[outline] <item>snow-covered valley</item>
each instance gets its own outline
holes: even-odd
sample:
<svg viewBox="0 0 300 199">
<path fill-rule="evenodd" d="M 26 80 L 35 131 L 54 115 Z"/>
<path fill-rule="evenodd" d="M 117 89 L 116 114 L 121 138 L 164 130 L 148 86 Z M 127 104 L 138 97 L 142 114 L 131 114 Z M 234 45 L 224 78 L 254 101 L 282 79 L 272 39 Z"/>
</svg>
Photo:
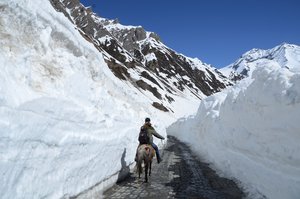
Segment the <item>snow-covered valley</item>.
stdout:
<svg viewBox="0 0 300 199">
<path fill-rule="evenodd" d="M 61 13 L 57 12 L 48 0 L 2 0 L 0 4 L 0 173 L 0 188 L 1 198 L 70 198 L 98 184 L 101 191 L 110 186 L 116 181 L 124 162 L 130 167 L 134 161 L 139 127 L 143 124 L 145 116 L 151 118 L 157 131 L 165 137 L 169 133 L 190 144 L 195 151 L 213 165 L 221 174 L 238 180 L 249 193 L 250 197 L 258 198 L 263 195 L 269 198 L 297 198 L 300 194 L 300 125 L 298 121 L 300 113 L 300 51 L 297 45 L 284 44 L 266 52 L 256 51 L 245 55 L 247 59 L 238 61 L 233 65 L 251 69 L 249 76 L 232 87 L 206 98 L 201 91 L 195 96 L 196 87 L 191 83 L 180 90 L 174 82 L 181 78 L 185 81 L 191 81 L 190 77 L 178 75 L 167 80 L 168 74 L 160 74 L 166 81 L 156 77 L 145 81 L 160 92 L 163 97 L 160 102 L 166 104 L 171 111 L 165 112 L 153 107 L 153 101 L 158 101 L 156 96 L 148 90 L 139 89 L 128 81 L 124 81 L 116 77 L 105 60 L 109 55 L 100 52 L 80 34 L 77 28 Z M 194 68 L 203 67 L 206 81 L 213 82 L 213 69 L 199 60 L 186 58 Z M 143 78 L 136 72 L 142 68 L 128 70 L 133 80 Z M 163 147 L 166 141 L 155 140 L 159 147 Z M 206 84 L 204 88 L 219 89 L 212 88 L 212 84 Z M 226 82 L 219 75 L 215 80 Z M 147 61 L 154 59 L 147 54 Z M 199 96 L 206 99 L 200 101 Z"/>
</svg>

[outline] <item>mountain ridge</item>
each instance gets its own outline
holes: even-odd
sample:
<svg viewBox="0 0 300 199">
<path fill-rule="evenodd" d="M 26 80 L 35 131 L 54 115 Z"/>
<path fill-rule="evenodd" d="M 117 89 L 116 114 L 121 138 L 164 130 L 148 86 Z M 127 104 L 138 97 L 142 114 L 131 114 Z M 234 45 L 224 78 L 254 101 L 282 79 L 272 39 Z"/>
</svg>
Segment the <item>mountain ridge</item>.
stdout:
<svg viewBox="0 0 300 199">
<path fill-rule="evenodd" d="M 56 10 L 62 13 L 71 20 L 83 37 L 90 42 L 104 55 L 104 59 L 111 70 L 119 79 L 129 82 L 136 87 L 145 91 L 149 91 L 156 97 L 156 101 L 161 104 L 164 110 L 172 110 L 166 106 L 173 102 L 171 94 L 176 95 L 181 95 L 186 91 L 191 93 L 196 97 L 200 99 L 219 91 L 232 84 L 218 70 L 202 62 L 177 53 L 163 44 L 156 33 L 146 31 L 140 26 L 126 26 L 119 24 L 118 20 L 110 20 L 98 16 L 89 8 L 84 7 L 79 1 L 61 0 L 49 0 Z M 165 91 L 170 94 L 162 95 Z"/>
<path fill-rule="evenodd" d="M 242 79 L 250 75 L 260 61 L 265 60 L 273 61 L 275 63 L 279 64 L 282 68 L 286 68 L 290 70 L 299 70 L 295 66 L 294 62 L 300 61 L 299 52 L 300 54 L 300 46 L 293 44 L 283 43 L 279 45 L 267 50 L 262 49 L 254 48 L 250 50 L 245 53 L 238 59 L 233 63 L 219 70 L 224 74 L 232 80 L 235 81 Z"/>
</svg>

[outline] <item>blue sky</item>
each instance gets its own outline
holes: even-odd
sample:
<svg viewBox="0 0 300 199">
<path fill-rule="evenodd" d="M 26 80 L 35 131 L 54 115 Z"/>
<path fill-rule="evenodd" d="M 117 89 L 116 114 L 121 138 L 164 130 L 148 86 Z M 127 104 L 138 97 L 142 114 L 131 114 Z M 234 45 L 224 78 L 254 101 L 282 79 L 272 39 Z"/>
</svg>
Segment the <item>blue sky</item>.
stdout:
<svg viewBox="0 0 300 199">
<path fill-rule="evenodd" d="M 300 45 L 300 0 L 186 0 L 182 1 L 176 0 L 153 0 L 149 1 L 137 0 L 79 0 L 86 6 L 92 6 L 93 11 L 102 17 L 112 19 L 118 18 L 121 24 L 126 25 L 141 25 L 148 31 L 156 32 L 167 46 L 178 52 L 190 57 L 196 57 L 206 63 L 211 64 L 218 68 L 223 67 L 233 62 L 241 56 L 245 52 L 254 48 L 270 49 L 284 42 Z"/>
</svg>

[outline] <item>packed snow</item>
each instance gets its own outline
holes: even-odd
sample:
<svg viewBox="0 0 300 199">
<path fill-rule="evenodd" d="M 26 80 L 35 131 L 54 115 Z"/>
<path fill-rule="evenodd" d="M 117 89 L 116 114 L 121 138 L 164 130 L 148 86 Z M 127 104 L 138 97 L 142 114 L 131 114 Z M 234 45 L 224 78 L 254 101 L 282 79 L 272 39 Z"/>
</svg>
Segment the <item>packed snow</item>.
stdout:
<svg viewBox="0 0 300 199">
<path fill-rule="evenodd" d="M 135 151 L 138 144 L 137 135 L 145 117 L 150 117 L 158 133 L 166 138 L 166 127 L 178 118 L 198 108 L 199 102 L 196 98 L 176 96 L 171 96 L 181 103 L 187 103 L 191 101 L 189 109 L 176 109 L 175 103 L 173 109 L 174 113 L 164 113 L 151 106 L 153 101 L 149 98 L 150 94 L 143 94 L 129 83 L 122 81 L 115 77 L 106 64 L 101 54 L 81 36 L 72 23 L 61 13 L 56 12 L 48 0 L 1 0 L 0 5 L 0 121 L 0 188 L 1 198 L 67 198 L 78 194 L 96 185 L 102 190 L 114 183 L 120 175 L 119 171 L 131 166 L 134 161 Z M 165 143 L 155 139 L 156 143 L 162 148 Z"/>
<path fill-rule="evenodd" d="M 300 194 L 300 126 L 299 120 L 300 112 L 300 75 L 299 71 L 300 67 L 299 52 L 293 58 L 295 65 L 291 66 L 292 70 L 282 67 L 277 60 L 257 59 L 255 63 L 256 67 L 253 71 L 251 76 L 243 80 L 236 85 L 201 101 L 197 114 L 179 120 L 168 128 L 168 134 L 174 135 L 188 143 L 197 154 L 206 161 L 210 163 L 221 175 L 235 179 L 240 182 L 250 198 L 291 199 L 299 198 Z"/>
</svg>

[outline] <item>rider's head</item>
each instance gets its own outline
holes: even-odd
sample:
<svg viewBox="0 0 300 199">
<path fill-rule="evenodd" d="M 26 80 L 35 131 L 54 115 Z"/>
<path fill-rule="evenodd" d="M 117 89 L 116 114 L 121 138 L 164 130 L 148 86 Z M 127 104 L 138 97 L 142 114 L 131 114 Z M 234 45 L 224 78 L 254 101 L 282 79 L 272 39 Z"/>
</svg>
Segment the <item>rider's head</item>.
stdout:
<svg viewBox="0 0 300 199">
<path fill-rule="evenodd" d="M 148 123 L 146 122 L 150 122 L 150 118 L 146 117 L 148 118 L 145 118 L 145 122 Z"/>
</svg>

